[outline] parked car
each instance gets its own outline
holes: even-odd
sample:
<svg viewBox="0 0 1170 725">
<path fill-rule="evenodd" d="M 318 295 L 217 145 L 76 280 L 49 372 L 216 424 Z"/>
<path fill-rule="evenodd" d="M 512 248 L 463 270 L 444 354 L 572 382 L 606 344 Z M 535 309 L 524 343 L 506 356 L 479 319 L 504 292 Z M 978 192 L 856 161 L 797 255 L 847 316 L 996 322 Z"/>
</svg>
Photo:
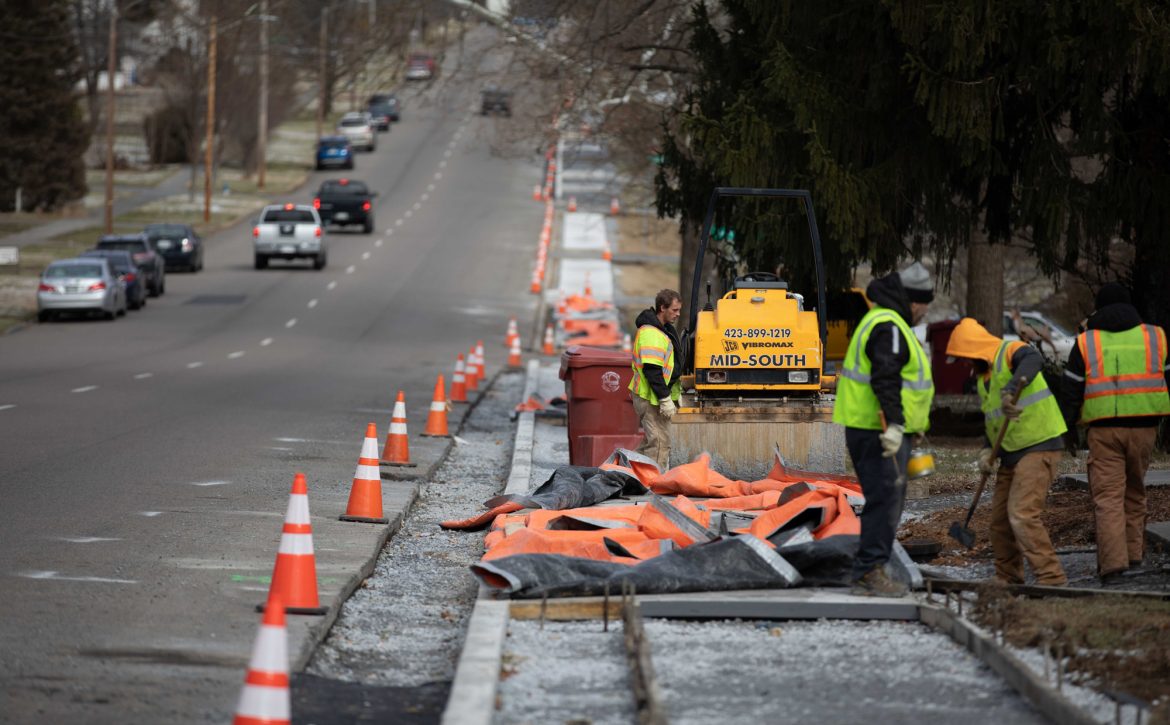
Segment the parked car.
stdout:
<svg viewBox="0 0 1170 725">
<path fill-rule="evenodd" d="M 430 80 L 437 74 L 437 65 L 435 57 L 429 53 L 423 52 L 415 52 L 408 56 L 405 76 L 406 80 Z"/>
<path fill-rule="evenodd" d="M 282 205 L 271 205 L 264 208 L 253 229 L 254 265 L 256 269 L 265 269 L 272 258 L 291 260 L 299 258 L 312 258 L 314 268 L 319 270 L 325 267 L 327 262 L 327 248 L 323 226 L 318 212 L 311 206 L 287 203 Z"/>
<path fill-rule="evenodd" d="M 349 169 L 354 169 L 354 152 L 350 140 L 345 136 L 326 136 L 318 140 L 316 155 L 316 169 L 320 170 L 330 167 L 339 167 Z"/>
<path fill-rule="evenodd" d="M 337 133 L 349 139 L 354 148 L 359 147 L 371 152 L 376 149 L 376 132 L 370 115 L 365 112 L 349 112 L 344 115 L 337 126 Z"/>
<path fill-rule="evenodd" d="M 38 321 L 45 322 L 64 312 L 99 312 L 107 321 L 126 313 L 127 305 L 125 286 L 112 271 L 109 260 L 101 258 L 75 258 L 52 261 L 42 273 L 37 291 Z"/>
<path fill-rule="evenodd" d="M 1036 346 L 1051 363 L 1062 364 L 1067 361 L 1069 354 L 1076 343 L 1076 334 L 1039 312 L 1031 311 L 1019 311 L 1019 326 L 1014 318 L 1015 313 L 1010 311 L 1004 313 L 1004 340 L 1023 340 Z"/>
<path fill-rule="evenodd" d="M 369 189 L 365 182 L 343 178 L 323 181 L 314 198 L 313 207 L 317 210 L 323 224 L 352 225 L 362 225 L 364 233 L 371 233 L 375 228 L 374 214 L 372 207 L 372 200 L 378 193 Z"/>
<path fill-rule="evenodd" d="M 161 256 L 155 252 L 145 233 L 124 235 L 106 235 L 100 238 L 94 249 L 114 249 L 130 251 L 135 263 L 142 271 L 146 279 L 146 287 L 151 297 L 158 297 L 165 293 L 165 262 Z"/>
<path fill-rule="evenodd" d="M 391 122 L 397 122 L 401 120 L 402 102 L 394 93 L 383 92 L 372 94 L 367 102 L 367 107 L 373 115 L 375 107 L 381 107 L 387 114 Z"/>
<path fill-rule="evenodd" d="M 194 229 L 188 225 L 169 223 L 156 223 L 145 226 L 144 232 L 157 254 L 162 255 L 166 270 L 183 269 L 195 272 L 203 270 L 204 254 L 202 240 Z"/>
<path fill-rule="evenodd" d="M 109 261 L 113 273 L 125 286 L 126 300 L 128 309 L 138 310 L 145 306 L 147 299 L 147 294 L 143 278 L 130 253 L 123 250 L 88 250 L 79 254 L 80 258 L 103 258 Z"/>
<path fill-rule="evenodd" d="M 486 116 L 493 113 L 499 113 L 507 117 L 511 117 L 511 92 L 495 87 L 487 87 L 481 93 L 481 115 Z"/>
</svg>

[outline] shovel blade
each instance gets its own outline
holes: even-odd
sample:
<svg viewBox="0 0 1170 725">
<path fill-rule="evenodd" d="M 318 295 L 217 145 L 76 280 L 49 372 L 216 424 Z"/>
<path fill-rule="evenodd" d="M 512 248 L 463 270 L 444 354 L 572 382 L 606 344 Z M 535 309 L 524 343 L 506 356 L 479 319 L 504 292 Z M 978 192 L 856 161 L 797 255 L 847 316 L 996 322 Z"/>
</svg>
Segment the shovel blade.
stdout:
<svg viewBox="0 0 1170 725">
<path fill-rule="evenodd" d="M 968 549 L 973 548 L 975 541 L 975 536 L 974 532 L 967 528 L 963 527 L 958 521 L 952 523 L 948 533 L 950 537 Z"/>
</svg>

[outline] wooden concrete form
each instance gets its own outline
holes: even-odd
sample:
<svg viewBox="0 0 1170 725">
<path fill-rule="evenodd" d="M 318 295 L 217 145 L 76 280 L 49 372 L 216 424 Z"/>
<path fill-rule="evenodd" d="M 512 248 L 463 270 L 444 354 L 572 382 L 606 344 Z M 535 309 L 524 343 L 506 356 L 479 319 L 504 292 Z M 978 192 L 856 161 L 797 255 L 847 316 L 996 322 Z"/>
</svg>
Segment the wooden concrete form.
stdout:
<svg viewBox="0 0 1170 725">
<path fill-rule="evenodd" d="M 831 408 L 805 408 L 788 412 L 722 412 L 717 409 L 704 408 L 702 412 L 680 412 L 672 420 L 672 466 L 689 462 L 702 452 L 711 453 L 712 467 L 730 478 L 750 481 L 762 479 L 773 465 L 776 446 L 789 463 L 802 469 L 835 472 L 845 472 L 846 451 L 843 427 L 831 423 Z"/>
</svg>

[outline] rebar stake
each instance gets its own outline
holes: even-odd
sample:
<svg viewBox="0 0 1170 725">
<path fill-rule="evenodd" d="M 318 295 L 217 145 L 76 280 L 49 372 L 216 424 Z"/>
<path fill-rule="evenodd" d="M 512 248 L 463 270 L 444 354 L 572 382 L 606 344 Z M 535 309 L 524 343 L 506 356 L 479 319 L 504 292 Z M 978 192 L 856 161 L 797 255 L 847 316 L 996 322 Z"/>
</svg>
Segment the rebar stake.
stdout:
<svg viewBox="0 0 1170 725">
<path fill-rule="evenodd" d="M 545 621 L 548 599 L 548 595 L 546 591 L 542 596 L 540 611 L 540 618 L 539 629 L 543 632 Z"/>
<path fill-rule="evenodd" d="M 604 583 L 603 600 L 603 632 L 608 632 L 608 619 L 609 621 L 608 613 L 610 589 L 608 580 Z"/>
</svg>

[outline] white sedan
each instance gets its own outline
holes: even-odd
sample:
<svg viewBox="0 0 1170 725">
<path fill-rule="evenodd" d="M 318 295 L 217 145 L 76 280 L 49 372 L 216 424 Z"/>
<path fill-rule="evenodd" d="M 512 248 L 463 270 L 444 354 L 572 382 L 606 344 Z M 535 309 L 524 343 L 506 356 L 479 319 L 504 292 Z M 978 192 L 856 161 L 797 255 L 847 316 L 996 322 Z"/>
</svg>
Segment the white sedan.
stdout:
<svg viewBox="0 0 1170 725">
<path fill-rule="evenodd" d="M 376 129 L 372 118 L 368 112 L 349 112 L 344 115 L 337 126 L 337 133 L 348 138 L 354 149 L 361 148 L 367 151 L 374 151 L 376 147 Z"/>
</svg>

